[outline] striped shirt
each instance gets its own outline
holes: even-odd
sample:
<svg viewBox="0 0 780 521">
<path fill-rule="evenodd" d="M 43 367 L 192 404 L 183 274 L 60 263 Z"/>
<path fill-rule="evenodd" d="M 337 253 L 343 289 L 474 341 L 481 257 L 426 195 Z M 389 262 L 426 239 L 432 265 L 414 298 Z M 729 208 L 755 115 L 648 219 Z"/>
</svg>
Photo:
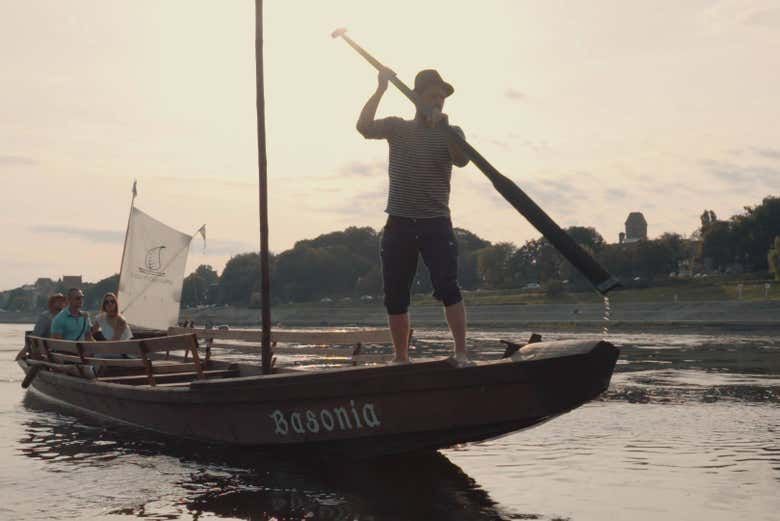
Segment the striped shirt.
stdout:
<svg viewBox="0 0 780 521">
<path fill-rule="evenodd" d="M 364 136 L 371 139 L 387 139 L 389 146 L 389 187 L 386 213 L 395 216 L 413 218 L 449 217 L 450 182 L 453 163 L 449 153 L 447 132 L 439 128 L 431 128 L 416 120 L 406 120 L 396 117 L 375 120 Z M 458 127 L 453 127 L 462 137 L 463 131 Z"/>
</svg>

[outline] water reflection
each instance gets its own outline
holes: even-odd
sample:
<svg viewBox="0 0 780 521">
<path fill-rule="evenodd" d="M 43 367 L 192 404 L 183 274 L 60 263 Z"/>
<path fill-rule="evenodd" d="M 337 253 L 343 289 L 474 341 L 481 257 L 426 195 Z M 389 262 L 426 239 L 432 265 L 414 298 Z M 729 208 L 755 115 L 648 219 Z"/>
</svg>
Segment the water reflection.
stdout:
<svg viewBox="0 0 780 521">
<path fill-rule="evenodd" d="M 428 453 L 381 459 L 358 463 L 341 462 L 319 463 L 250 450 L 233 449 L 152 437 L 132 429 L 91 426 L 50 412 L 36 415 L 25 422 L 24 437 L 18 441 L 19 451 L 28 457 L 45 461 L 52 472 L 78 473 L 130 464 L 157 469 L 173 467 L 160 458 L 177 460 L 176 469 L 166 490 L 130 505 L 124 505 L 106 512 L 114 516 L 131 516 L 152 519 L 199 519 L 210 516 L 254 520 L 287 519 L 315 520 L 481 520 L 544 519 L 541 515 L 505 513 L 477 483 L 440 453 Z M 50 406 L 28 393 L 24 405 L 35 411 L 51 410 Z M 106 497 L 115 494 L 110 489 L 101 491 Z"/>
<path fill-rule="evenodd" d="M 664 519 L 747 519 L 774 520 L 780 505 L 777 493 L 780 469 L 780 336 L 611 334 L 609 338 L 621 346 L 621 359 L 608 393 L 600 400 L 536 429 L 486 443 L 469 445 L 437 455 L 396 458 L 364 464 L 315 464 L 305 460 L 173 441 L 130 429 L 87 425 L 67 414 L 58 415 L 29 394 L 20 408 L 19 369 L 9 360 L 0 366 L 0 381 L 11 381 L 0 395 L 0 414 L 5 414 L 0 425 L 0 471 L 0 486 L 6 494 L 0 518 L 49 519 L 206 519 L 301 520 L 562 519 L 608 519 L 617 511 L 637 521 Z M 501 356 L 500 338 L 521 340 L 528 335 L 484 331 L 473 334 L 472 344 L 477 358 Z M 417 356 L 445 356 L 451 348 L 448 332 L 420 332 Z M 544 333 L 545 340 L 588 336 L 570 333 Z"/>
</svg>

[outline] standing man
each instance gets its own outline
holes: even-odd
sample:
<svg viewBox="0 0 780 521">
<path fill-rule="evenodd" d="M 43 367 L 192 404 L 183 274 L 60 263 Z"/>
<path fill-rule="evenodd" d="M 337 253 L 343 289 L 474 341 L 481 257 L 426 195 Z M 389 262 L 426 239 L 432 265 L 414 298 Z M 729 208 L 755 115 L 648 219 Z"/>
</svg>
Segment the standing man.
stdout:
<svg viewBox="0 0 780 521">
<path fill-rule="evenodd" d="M 75 288 L 70 288 L 67 293 L 68 306 L 63 309 L 53 320 L 51 326 L 51 333 L 53 338 L 75 341 L 84 340 L 92 340 L 91 328 L 92 326 L 88 313 L 82 310 L 84 296 L 82 290 Z"/>
<path fill-rule="evenodd" d="M 60 293 L 55 293 L 48 297 L 47 307 L 48 309 L 41 314 L 35 324 L 32 335 L 38 337 L 49 337 L 51 333 L 51 326 L 53 318 L 65 307 L 66 297 Z"/>
<path fill-rule="evenodd" d="M 375 119 L 378 104 L 395 72 L 385 68 L 379 71 L 377 89 L 362 108 L 356 128 L 366 139 L 387 139 L 389 146 L 389 191 L 386 212 L 388 216 L 381 241 L 381 257 L 386 310 L 395 350 L 395 363 L 408 362 L 410 323 L 408 312 L 411 286 L 416 272 L 418 253 L 422 257 L 430 273 L 434 297 L 443 303 L 446 318 L 455 343 L 455 358 L 459 363 L 467 360 L 466 341 L 466 314 L 457 280 L 457 245 L 450 218 L 449 202 L 452 165 L 464 167 L 469 162 L 463 151 L 449 141 L 447 135 L 448 117 L 442 111 L 445 98 L 454 93 L 454 88 L 443 80 L 435 69 L 422 70 L 415 76 L 414 91 L 418 100 L 416 116 L 412 121 L 394 117 Z M 462 131 L 457 127 L 452 127 L 462 136 Z"/>
</svg>

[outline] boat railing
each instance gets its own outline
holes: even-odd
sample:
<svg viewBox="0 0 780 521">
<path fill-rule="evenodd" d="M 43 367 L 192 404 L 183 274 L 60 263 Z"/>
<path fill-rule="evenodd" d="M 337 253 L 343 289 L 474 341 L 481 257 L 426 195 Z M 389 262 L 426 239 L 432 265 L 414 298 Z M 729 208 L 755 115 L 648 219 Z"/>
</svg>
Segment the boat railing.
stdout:
<svg viewBox="0 0 780 521">
<path fill-rule="evenodd" d="M 54 371 L 90 379 L 96 378 L 101 368 L 109 367 L 118 368 L 143 368 L 149 385 L 156 385 L 156 376 L 189 370 L 193 371 L 196 378 L 200 379 L 204 378 L 204 364 L 199 356 L 197 338 L 193 333 L 144 339 L 119 341 L 71 341 L 31 336 L 26 337 L 28 355 L 26 360 L 28 364 Z M 168 353 L 182 350 L 192 357 L 192 361 L 185 363 L 167 363 L 158 367 L 154 367 L 159 360 L 154 354 Z M 105 381 L 118 380 L 127 376 L 115 378 L 100 378 Z"/>
<path fill-rule="evenodd" d="M 281 329 L 273 330 L 271 336 L 273 355 L 317 355 L 332 361 L 341 361 L 355 365 L 359 363 L 378 363 L 392 360 L 392 338 L 388 328 L 342 328 L 338 329 Z M 198 339 L 204 343 L 207 361 L 210 357 L 212 349 L 222 348 L 251 353 L 260 353 L 261 330 L 239 329 L 195 328 L 170 327 L 168 334 L 196 333 Z M 375 347 L 372 353 L 365 353 L 364 348 L 369 345 Z"/>
</svg>

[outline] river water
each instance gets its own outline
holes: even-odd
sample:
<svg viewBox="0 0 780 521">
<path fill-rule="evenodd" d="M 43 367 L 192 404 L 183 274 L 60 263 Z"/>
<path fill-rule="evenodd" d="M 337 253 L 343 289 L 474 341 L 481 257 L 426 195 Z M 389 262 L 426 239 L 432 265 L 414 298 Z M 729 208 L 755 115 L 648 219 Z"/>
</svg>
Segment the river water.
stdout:
<svg viewBox="0 0 780 521">
<path fill-rule="evenodd" d="M 780 338 L 776 334 L 612 334 L 609 339 L 623 348 L 610 390 L 603 398 L 538 427 L 491 441 L 457 447 L 430 456 L 398 457 L 371 462 L 323 464 L 175 441 L 129 429 L 92 426 L 39 404 L 20 388 L 21 371 L 13 360 L 28 326 L 0 324 L 0 490 L 4 491 L 0 511 L 1 520 L 92 519 L 206 520 L 211 519 L 266 520 L 548 520 L 778 520 L 780 509 Z M 474 331 L 470 340 L 477 357 L 495 357 L 502 349 L 498 338 L 519 340 L 529 335 L 495 331 Z M 443 354 L 447 351 L 446 335 L 440 331 L 418 332 L 417 355 Z M 546 339 L 585 336 L 571 333 L 548 333 Z"/>
</svg>

